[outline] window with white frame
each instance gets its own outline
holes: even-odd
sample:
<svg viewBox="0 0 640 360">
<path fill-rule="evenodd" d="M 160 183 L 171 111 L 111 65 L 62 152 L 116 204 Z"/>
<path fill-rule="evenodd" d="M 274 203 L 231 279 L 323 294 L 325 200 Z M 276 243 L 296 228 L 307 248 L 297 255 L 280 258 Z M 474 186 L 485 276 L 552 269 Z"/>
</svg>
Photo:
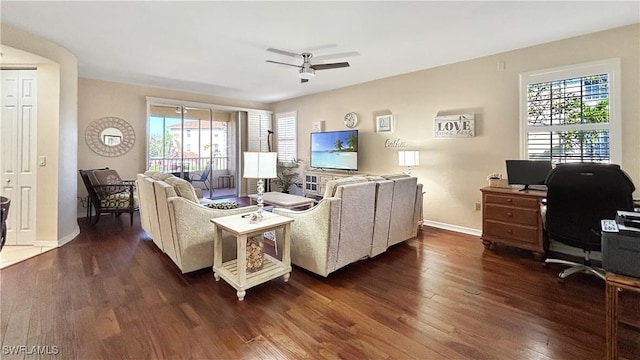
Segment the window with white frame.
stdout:
<svg viewBox="0 0 640 360">
<path fill-rule="evenodd" d="M 276 125 L 277 147 L 278 159 L 279 161 L 288 162 L 295 160 L 297 153 L 297 112 L 289 112 L 287 113 L 282 113 L 276 114 Z"/>
<path fill-rule="evenodd" d="M 619 59 L 612 59 L 590 63 L 523 73 L 520 78 L 522 146 L 523 158 L 534 160 L 549 160 L 554 163 L 577 162 L 586 162 L 621 163 L 621 143 L 619 105 Z"/>
</svg>

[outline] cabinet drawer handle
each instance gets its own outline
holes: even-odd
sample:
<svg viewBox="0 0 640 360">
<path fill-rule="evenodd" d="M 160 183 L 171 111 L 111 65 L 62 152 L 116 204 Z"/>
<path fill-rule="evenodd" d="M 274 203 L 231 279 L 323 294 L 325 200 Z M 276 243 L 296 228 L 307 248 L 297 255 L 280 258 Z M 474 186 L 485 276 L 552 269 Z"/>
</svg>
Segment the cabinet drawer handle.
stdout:
<svg viewBox="0 0 640 360">
<path fill-rule="evenodd" d="M 511 212 L 507 212 L 506 214 L 508 217 L 512 217 L 512 213 Z"/>
<path fill-rule="evenodd" d="M 507 200 L 506 201 L 510 203 L 512 202 L 512 199 L 511 198 L 507 198 Z"/>
<path fill-rule="evenodd" d="M 510 229 L 508 229 L 507 232 L 508 234 L 512 234 L 514 232 Z"/>
</svg>

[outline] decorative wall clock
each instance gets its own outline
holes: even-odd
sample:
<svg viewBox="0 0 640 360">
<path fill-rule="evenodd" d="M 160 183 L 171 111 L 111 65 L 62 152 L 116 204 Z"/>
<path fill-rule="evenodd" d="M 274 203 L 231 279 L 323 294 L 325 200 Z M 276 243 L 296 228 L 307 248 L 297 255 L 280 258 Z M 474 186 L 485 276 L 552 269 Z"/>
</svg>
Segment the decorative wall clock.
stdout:
<svg viewBox="0 0 640 360">
<path fill-rule="evenodd" d="M 358 122 L 358 118 L 356 113 L 354 112 L 350 112 L 346 114 L 344 118 L 344 122 L 345 126 L 349 128 L 353 128 L 357 126 Z"/>
</svg>

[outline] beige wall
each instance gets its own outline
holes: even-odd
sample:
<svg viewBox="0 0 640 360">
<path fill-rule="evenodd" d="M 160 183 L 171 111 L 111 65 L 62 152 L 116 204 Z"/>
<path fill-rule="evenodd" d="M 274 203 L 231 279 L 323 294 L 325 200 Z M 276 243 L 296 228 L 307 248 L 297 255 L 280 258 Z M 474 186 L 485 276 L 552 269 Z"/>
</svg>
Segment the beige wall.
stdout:
<svg viewBox="0 0 640 360">
<path fill-rule="evenodd" d="M 91 79 L 79 78 L 78 110 L 78 157 L 77 168 L 82 169 L 105 167 L 116 169 L 122 178 L 131 179 L 135 178 L 135 174 L 145 170 L 146 142 L 147 135 L 146 122 L 146 97 L 164 98 L 188 102 L 193 102 L 243 108 L 268 109 L 269 105 L 263 103 L 235 100 L 198 94 L 112 82 Z M 88 125 L 93 121 L 106 116 L 118 117 L 127 121 L 134 128 L 136 139 L 134 147 L 125 155 L 118 157 L 103 157 L 93 152 L 86 144 L 84 134 Z M 78 176 L 78 196 L 82 197 L 86 196 L 86 189 Z M 84 216 L 84 209 L 78 209 L 78 216 Z M 220 116 L 220 112 L 215 112 L 213 117 Z"/>
<path fill-rule="evenodd" d="M 407 144 L 407 149 L 420 150 L 420 166 L 411 170 L 424 185 L 424 217 L 430 223 L 473 233 L 481 230 L 481 213 L 474 210 L 474 203 L 482 201 L 479 188 L 487 185 L 486 175 L 495 172 L 506 173 L 504 160 L 519 158 L 519 74 L 523 72 L 611 58 L 620 58 L 622 75 L 623 161 L 621 165 L 640 187 L 639 153 L 640 83 L 640 25 L 629 26 L 541 45 L 371 82 L 337 90 L 272 104 L 273 113 L 298 111 L 298 157 L 308 161 L 309 153 L 309 135 L 313 121 L 324 120 L 326 131 L 346 129 L 342 121 L 344 114 L 353 110 L 360 116 L 360 170 L 369 173 L 387 173 L 404 171 L 397 164 L 397 149 L 385 147 L 385 141 L 399 139 Z M 476 136 L 472 138 L 433 138 L 433 119 L 439 113 L 456 114 L 469 112 L 476 113 Z M 391 133 L 375 133 L 375 115 L 391 110 L 395 118 L 395 131 Z M 506 70 L 498 71 L 498 62 L 504 62 Z"/>
<path fill-rule="evenodd" d="M 24 61 L 12 65 L 37 67 L 38 81 L 37 128 L 37 156 L 47 156 L 47 166 L 37 168 L 36 245 L 49 245 L 62 244 L 74 238 L 79 232 L 75 211 L 68 211 L 75 208 L 77 191 L 76 187 L 77 135 L 77 58 L 65 49 L 53 43 L 18 29 L 2 24 L 2 44 L 36 56 L 26 56 Z"/>
</svg>

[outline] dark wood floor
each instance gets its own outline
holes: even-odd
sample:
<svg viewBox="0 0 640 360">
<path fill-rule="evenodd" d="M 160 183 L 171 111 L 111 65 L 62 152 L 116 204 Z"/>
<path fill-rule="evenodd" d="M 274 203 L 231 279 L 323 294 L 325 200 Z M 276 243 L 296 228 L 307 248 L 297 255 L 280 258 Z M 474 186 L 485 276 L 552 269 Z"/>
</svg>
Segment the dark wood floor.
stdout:
<svg viewBox="0 0 640 360">
<path fill-rule="evenodd" d="M 160 252 L 140 227 L 137 213 L 134 227 L 129 226 L 128 216 L 103 218 L 95 227 L 80 219 L 81 234 L 67 245 L 0 271 L 1 281 L 1 313 L 2 359 L 24 358 L 97 359 L 339 359 L 603 359 L 605 354 L 604 282 L 588 275 L 573 276 L 561 285 L 555 279 L 560 266 L 545 267 L 534 261 L 529 253 L 505 248 L 485 252 L 479 238 L 426 227 L 417 238 L 395 246 L 377 257 L 352 264 L 325 279 L 295 267 L 288 284 L 278 279 L 248 290 L 245 301 L 239 303 L 234 289 L 223 281 L 215 282 L 210 268 L 183 276 L 169 258 Z M 627 333 L 620 349 L 631 359 L 640 355 L 640 335 L 624 329 Z M 9 354 L 9 347 L 27 346 L 16 355 Z M 51 355 L 35 355 L 38 350 Z"/>
</svg>

